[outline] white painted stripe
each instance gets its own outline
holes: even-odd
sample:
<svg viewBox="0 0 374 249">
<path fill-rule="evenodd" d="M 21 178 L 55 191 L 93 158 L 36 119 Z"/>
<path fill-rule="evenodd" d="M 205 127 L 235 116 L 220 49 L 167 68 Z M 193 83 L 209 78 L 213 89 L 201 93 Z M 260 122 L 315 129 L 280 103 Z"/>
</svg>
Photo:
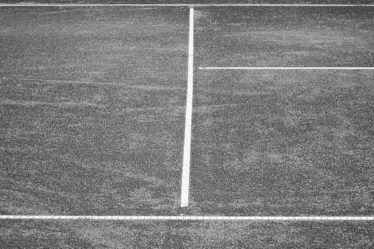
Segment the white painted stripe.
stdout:
<svg viewBox="0 0 374 249">
<path fill-rule="evenodd" d="M 189 36 L 188 59 L 188 64 L 187 87 L 186 107 L 185 126 L 184 142 L 183 163 L 182 173 L 181 194 L 181 207 L 187 207 L 189 203 L 189 196 L 190 174 L 190 167 L 191 147 L 192 119 L 193 97 L 193 72 L 194 68 L 193 64 L 194 54 L 194 9 L 190 7 L 189 24 Z"/>
<path fill-rule="evenodd" d="M 199 67 L 199 70 L 374 70 L 374 67 Z"/>
<path fill-rule="evenodd" d="M 80 216 L 58 215 L 0 215 L 0 220 L 93 220 L 91 221 L 100 220 L 114 221 L 123 220 L 129 221 L 134 220 L 186 220 L 190 221 L 194 220 L 215 221 L 374 221 L 374 216 L 181 216 L 114 216 Z"/>
<path fill-rule="evenodd" d="M 110 4 L 111 3 L 105 4 L 85 4 L 83 3 L 79 4 L 57 3 L 17 3 L 13 4 L 9 3 L 1 3 L 0 7 L 374 7 L 374 4 L 249 4 L 251 3 L 245 4 L 246 3 L 238 4 L 213 4 L 215 3 L 209 4 L 119 4 L 121 3 L 115 4 L 116 3 Z"/>
</svg>

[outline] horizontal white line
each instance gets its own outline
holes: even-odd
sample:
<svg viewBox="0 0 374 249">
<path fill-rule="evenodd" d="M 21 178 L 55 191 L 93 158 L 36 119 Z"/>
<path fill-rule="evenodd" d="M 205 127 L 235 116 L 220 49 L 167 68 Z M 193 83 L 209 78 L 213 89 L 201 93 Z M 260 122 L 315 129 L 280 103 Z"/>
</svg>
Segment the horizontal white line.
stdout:
<svg viewBox="0 0 374 249">
<path fill-rule="evenodd" d="M 178 216 L 78 216 L 56 215 L 0 215 L 0 220 L 94 220 L 92 221 L 99 220 L 115 221 L 122 220 L 189 220 L 194 220 L 217 221 L 374 221 L 374 216 L 182 216 L 184 215 Z"/>
<path fill-rule="evenodd" d="M 374 70 L 374 67 L 199 67 L 200 70 Z"/>
<path fill-rule="evenodd" d="M 18 3 L 14 4 L 8 3 L 1 3 L 0 7 L 374 7 L 374 4 L 249 4 L 251 3 L 245 4 L 246 3 L 240 4 L 181 4 L 113 4 L 82 4 L 84 3 L 78 4 L 50 3 Z"/>
</svg>

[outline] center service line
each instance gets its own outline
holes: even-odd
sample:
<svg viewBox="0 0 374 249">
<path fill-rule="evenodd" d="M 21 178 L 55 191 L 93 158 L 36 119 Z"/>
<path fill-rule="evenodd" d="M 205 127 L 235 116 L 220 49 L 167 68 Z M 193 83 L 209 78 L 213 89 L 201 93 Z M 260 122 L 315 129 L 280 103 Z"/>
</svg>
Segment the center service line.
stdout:
<svg viewBox="0 0 374 249">
<path fill-rule="evenodd" d="M 114 216 L 80 216 L 58 215 L 0 215 L 0 220 L 86 220 L 97 221 L 101 220 L 110 221 L 123 221 L 146 220 L 154 221 L 173 220 L 178 221 L 185 220 L 190 221 L 194 220 L 213 221 L 272 221 L 277 222 L 290 221 L 294 222 L 303 221 L 313 221 L 315 222 L 322 221 L 374 221 L 374 216 L 182 216 Z"/>
<path fill-rule="evenodd" d="M 199 70 L 374 70 L 374 67 L 199 67 Z"/>
<path fill-rule="evenodd" d="M 185 124 L 184 142 L 183 163 L 182 173 L 181 194 L 181 207 L 188 207 L 189 201 L 189 196 L 190 174 L 190 167 L 191 145 L 192 119 L 193 97 L 193 72 L 194 68 L 193 64 L 194 50 L 194 9 L 190 7 L 189 24 L 189 36 L 188 59 L 188 64 L 187 87 L 186 109 Z"/>
</svg>

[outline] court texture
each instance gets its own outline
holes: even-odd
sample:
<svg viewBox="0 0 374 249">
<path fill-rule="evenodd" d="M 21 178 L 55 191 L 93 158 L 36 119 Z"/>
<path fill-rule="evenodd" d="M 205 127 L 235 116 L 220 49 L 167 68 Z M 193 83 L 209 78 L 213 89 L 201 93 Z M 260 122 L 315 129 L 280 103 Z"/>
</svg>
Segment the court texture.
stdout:
<svg viewBox="0 0 374 249">
<path fill-rule="evenodd" d="M 345 4 L 119 4 L 115 6 L 110 4 L 0 4 L 0 248 L 13 248 L 374 248 L 374 4 Z"/>
</svg>

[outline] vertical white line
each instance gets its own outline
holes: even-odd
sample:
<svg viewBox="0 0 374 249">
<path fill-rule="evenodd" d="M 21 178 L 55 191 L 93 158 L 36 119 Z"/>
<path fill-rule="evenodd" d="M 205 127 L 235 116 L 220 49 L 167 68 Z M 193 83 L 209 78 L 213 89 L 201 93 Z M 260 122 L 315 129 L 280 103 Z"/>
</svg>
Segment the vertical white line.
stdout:
<svg viewBox="0 0 374 249">
<path fill-rule="evenodd" d="M 182 173 L 181 196 L 181 207 L 188 207 L 189 203 L 189 196 L 190 174 L 190 168 L 191 146 L 191 141 L 192 119 L 193 95 L 193 74 L 194 66 L 193 68 L 194 46 L 194 8 L 190 7 L 189 24 L 189 37 L 188 60 L 188 69 L 187 90 L 186 107 L 185 126 L 184 143 L 183 164 Z"/>
</svg>

